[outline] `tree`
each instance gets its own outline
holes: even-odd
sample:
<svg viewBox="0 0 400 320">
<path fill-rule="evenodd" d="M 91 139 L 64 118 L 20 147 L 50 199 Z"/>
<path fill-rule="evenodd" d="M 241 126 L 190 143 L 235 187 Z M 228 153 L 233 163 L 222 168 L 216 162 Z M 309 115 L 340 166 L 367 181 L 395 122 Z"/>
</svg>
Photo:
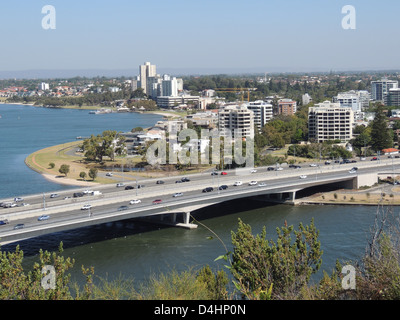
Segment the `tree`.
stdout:
<svg viewBox="0 0 400 320">
<path fill-rule="evenodd" d="M 79 175 L 81 179 L 85 180 L 87 174 L 85 173 L 87 172 L 80 172 L 80 175 Z"/>
<path fill-rule="evenodd" d="M 65 175 L 66 177 L 70 171 L 70 166 L 65 164 L 62 164 L 59 169 L 59 171 L 60 173 Z"/>
<path fill-rule="evenodd" d="M 70 291 L 70 281 L 71 275 L 66 273 L 69 269 L 73 268 L 75 261 L 70 258 L 62 257 L 63 247 L 61 242 L 58 253 L 39 250 L 38 261 L 33 266 L 27 274 L 24 269 L 23 253 L 17 245 L 15 252 L 0 252 L 0 300 L 69 300 L 74 299 Z M 55 268 L 54 289 L 47 290 L 43 284 L 44 276 L 42 272 L 44 266 L 51 266 Z M 75 295 L 76 299 L 88 299 L 91 295 L 91 286 L 93 269 L 89 270 L 85 270 L 86 282 L 83 293 L 78 290 Z"/>
<path fill-rule="evenodd" d="M 55 166 L 56 165 L 52 162 L 50 163 L 49 164 L 50 169 L 53 169 Z"/>
<path fill-rule="evenodd" d="M 83 147 L 85 151 L 85 157 L 90 161 L 96 161 L 102 162 L 104 157 L 108 156 L 113 162 L 116 155 L 124 155 L 126 146 L 125 141 L 125 137 L 120 135 L 115 131 L 109 130 L 103 132 L 102 135 L 98 135 L 96 136 L 92 135 L 89 139 L 85 139 L 83 143 Z"/>
<path fill-rule="evenodd" d="M 386 148 L 389 148 L 393 146 L 393 139 L 390 133 L 387 122 L 387 118 L 383 111 L 383 107 L 382 104 L 379 104 L 376 109 L 375 117 L 371 125 L 371 146 L 374 151 L 380 151 Z"/>
<path fill-rule="evenodd" d="M 91 168 L 89 171 L 89 177 L 94 181 L 96 178 L 98 174 L 98 169 L 94 168 Z"/>
<path fill-rule="evenodd" d="M 266 239 L 266 230 L 264 226 L 261 235 L 253 236 L 251 232 L 251 227 L 245 224 L 239 219 L 238 232 L 232 232 L 232 243 L 234 247 L 230 269 L 236 281 L 236 286 L 248 299 L 294 299 L 298 297 L 302 289 L 306 287 L 312 274 L 318 271 L 322 262 L 322 250 L 318 239 L 319 233 L 316 229 L 313 220 L 310 225 L 305 227 L 300 222 L 298 231 L 294 230 L 293 226 L 288 227 L 286 223 L 284 227 L 277 229 L 277 238 L 276 242 Z M 293 232 L 295 237 L 293 242 L 291 236 Z"/>
</svg>

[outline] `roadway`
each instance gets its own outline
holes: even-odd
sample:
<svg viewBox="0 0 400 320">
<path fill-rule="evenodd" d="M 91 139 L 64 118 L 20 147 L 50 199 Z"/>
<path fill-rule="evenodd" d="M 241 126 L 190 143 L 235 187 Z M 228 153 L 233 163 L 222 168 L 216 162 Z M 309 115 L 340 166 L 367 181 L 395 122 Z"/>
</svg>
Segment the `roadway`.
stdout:
<svg viewBox="0 0 400 320">
<path fill-rule="evenodd" d="M 124 190 L 124 186 L 117 189 L 116 184 L 99 186 L 90 190 L 102 192 L 100 196 L 87 195 L 81 198 L 71 198 L 74 192 L 85 191 L 86 188 L 53 193 L 59 193 L 58 198 L 50 198 L 50 194 L 45 195 L 46 208 L 43 208 L 43 194 L 24 197 L 24 202 L 30 206 L 4 209 L 0 209 L 0 220 L 8 220 L 9 224 L 0 226 L 0 238 L 19 233 L 23 230 L 39 228 L 56 228 L 61 226 L 76 225 L 81 223 L 89 225 L 106 221 L 119 220 L 146 215 L 152 215 L 197 203 L 213 203 L 243 197 L 301 189 L 323 182 L 336 181 L 350 179 L 361 173 L 393 172 L 400 163 L 400 159 L 386 159 L 373 162 L 366 161 L 347 164 L 322 165 L 315 167 L 304 166 L 300 169 L 290 169 L 286 167 L 281 171 L 267 171 L 267 167 L 257 168 L 257 172 L 253 173 L 248 169 L 226 171 L 227 175 L 214 176 L 209 173 L 190 175 L 190 182 L 174 183 L 182 177 L 173 177 L 163 178 L 164 184 L 156 184 L 157 179 L 144 179 L 140 181 L 133 181 L 124 183 L 135 187 L 137 183 L 146 186 L 142 189 Z M 263 187 L 248 185 L 250 181 L 267 184 Z M 215 191 L 203 194 L 202 190 L 207 187 L 213 187 Z M 42 215 L 49 215 L 50 219 L 43 221 L 38 221 L 38 217 Z M 350 174 L 349 170 L 356 165 L 360 169 L 354 174 Z M 90 210 L 80 210 L 85 203 L 93 206 Z M 129 201 L 136 199 L 142 200 L 139 204 L 130 205 Z M 13 230 L 17 224 L 23 224 L 24 228 L 20 230 Z M 228 185 L 227 190 L 217 190 L 220 185 Z M 243 181 L 242 186 L 232 186 L 237 181 Z M 119 206 L 128 206 L 127 210 L 119 211 Z M 160 199 L 162 204 L 152 204 L 155 199 Z M 179 191 L 183 195 L 178 197 L 172 196 Z M 307 175 L 306 179 L 299 179 L 300 175 Z M 12 201 L 12 199 L 5 199 L 0 202 Z M 64 200 L 65 196 L 70 198 Z"/>
</svg>

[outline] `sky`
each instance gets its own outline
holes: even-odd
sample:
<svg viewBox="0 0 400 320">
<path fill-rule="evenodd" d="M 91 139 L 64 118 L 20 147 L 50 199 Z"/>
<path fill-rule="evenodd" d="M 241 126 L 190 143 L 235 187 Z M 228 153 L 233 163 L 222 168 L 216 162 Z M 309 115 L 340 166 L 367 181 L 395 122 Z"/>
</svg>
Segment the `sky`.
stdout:
<svg viewBox="0 0 400 320">
<path fill-rule="evenodd" d="M 98 1 L 79 0 L 0 0 L 0 29 L 1 35 L 0 58 L 0 74 L 20 74 L 26 70 L 68 70 L 75 72 L 86 70 L 126 72 L 134 76 L 138 74 L 138 66 L 148 61 L 156 65 L 160 72 L 178 73 L 220 73 L 238 71 L 253 73 L 372 70 L 400 69 L 398 26 L 399 0 L 249 0 L 245 1 L 231 0 L 154 0 L 146 1 L 128 0 Z M 42 7 L 52 5 L 55 9 L 55 29 L 43 29 L 42 20 L 48 16 L 42 13 Z M 355 29 L 343 29 L 342 20 L 355 22 Z M 351 5 L 356 11 L 351 17 L 348 11 L 341 13 L 345 5 Z"/>
</svg>

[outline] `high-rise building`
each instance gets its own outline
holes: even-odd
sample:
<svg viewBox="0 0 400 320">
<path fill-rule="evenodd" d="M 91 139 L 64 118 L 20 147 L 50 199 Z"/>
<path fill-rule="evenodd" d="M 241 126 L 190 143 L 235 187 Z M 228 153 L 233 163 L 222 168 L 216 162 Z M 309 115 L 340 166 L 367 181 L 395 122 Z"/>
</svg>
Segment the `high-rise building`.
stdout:
<svg viewBox="0 0 400 320">
<path fill-rule="evenodd" d="M 219 130 L 222 135 L 226 135 L 229 131 L 233 139 L 235 136 L 235 132 L 242 136 L 244 138 L 254 138 L 254 115 L 253 111 L 249 110 L 245 105 L 228 105 L 219 111 L 218 120 Z"/>
<path fill-rule="evenodd" d="M 142 88 L 145 94 L 149 94 L 151 89 L 151 86 L 149 86 L 149 78 L 153 78 L 157 76 L 156 71 L 156 65 L 151 65 L 151 63 L 149 62 L 145 62 L 145 64 L 139 66 L 140 88 Z"/>
<path fill-rule="evenodd" d="M 352 108 L 353 112 L 357 112 L 361 111 L 361 105 L 359 95 L 354 91 L 350 91 L 348 92 L 343 92 L 338 94 L 337 96 L 333 97 L 333 102 L 336 103 L 340 103 L 341 108 L 342 107 L 348 107 Z"/>
<path fill-rule="evenodd" d="M 278 102 L 278 114 L 289 115 L 293 115 L 296 113 L 297 109 L 297 102 L 290 99 L 280 99 Z"/>
<path fill-rule="evenodd" d="M 249 110 L 253 111 L 254 115 L 254 128 L 256 128 L 260 133 L 262 129 L 272 118 L 273 116 L 273 108 L 272 104 L 269 104 L 261 100 L 257 100 L 259 101 L 250 102 L 246 104 L 245 104 L 248 109 Z"/>
<path fill-rule="evenodd" d="M 372 81 L 371 84 L 371 98 L 376 101 L 381 101 L 385 103 L 386 105 L 387 101 L 387 96 L 389 92 L 390 89 L 393 89 L 398 88 L 398 81 L 393 80 L 389 80 L 385 78 L 378 81 Z"/>
<path fill-rule="evenodd" d="M 161 96 L 178 96 L 178 82 L 176 77 L 171 77 L 168 75 L 164 75 L 161 84 Z"/>
<path fill-rule="evenodd" d="M 400 88 L 396 88 L 394 89 L 390 89 L 389 92 L 387 99 L 387 105 L 390 106 L 400 106 Z"/>
<path fill-rule="evenodd" d="M 309 130 L 309 139 L 320 143 L 321 142 L 331 140 L 339 140 L 342 142 L 347 142 L 353 138 L 353 129 L 354 117 L 353 110 L 349 107 L 341 107 L 339 103 L 333 103 L 329 101 L 324 102 L 309 108 L 308 120 Z"/>
<path fill-rule="evenodd" d="M 49 84 L 47 83 L 42 82 L 38 87 L 38 89 L 43 91 L 48 90 L 49 90 Z"/>
</svg>

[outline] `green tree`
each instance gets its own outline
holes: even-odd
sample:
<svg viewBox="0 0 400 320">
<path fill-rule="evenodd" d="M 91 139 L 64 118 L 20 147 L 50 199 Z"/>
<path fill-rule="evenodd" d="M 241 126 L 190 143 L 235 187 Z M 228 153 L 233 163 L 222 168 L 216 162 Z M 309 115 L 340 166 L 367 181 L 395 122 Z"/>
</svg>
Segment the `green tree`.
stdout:
<svg viewBox="0 0 400 320">
<path fill-rule="evenodd" d="M 80 172 L 80 175 L 79 175 L 81 179 L 85 180 L 87 174 L 85 173 L 87 172 Z"/>
<path fill-rule="evenodd" d="M 234 247 L 232 259 L 231 271 L 236 281 L 235 282 L 237 289 L 249 299 L 264 299 L 268 298 L 277 299 L 293 299 L 297 298 L 308 283 L 312 274 L 318 271 L 322 262 L 322 250 L 318 239 L 319 233 L 316 229 L 313 220 L 310 225 L 305 227 L 300 223 L 298 231 L 294 230 L 293 226 L 285 226 L 281 228 L 277 228 L 277 238 L 276 242 L 266 239 L 266 230 L 264 226 L 261 235 L 253 236 L 251 232 L 251 227 L 239 220 L 238 232 L 232 232 L 232 243 Z M 292 234 L 294 234 L 294 240 L 292 241 Z"/>
<path fill-rule="evenodd" d="M 65 175 L 66 177 L 70 171 L 70 166 L 65 164 L 62 164 L 59 169 L 59 171 L 60 173 Z"/>
<path fill-rule="evenodd" d="M 372 122 L 371 127 L 371 146 L 374 151 L 381 151 L 382 149 L 389 148 L 393 146 L 393 139 L 390 133 L 387 122 L 387 118 L 383 111 L 383 107 L 380 103 L 376 108 L 375 117 Z"/>
<path fill-rule="evenodd" d="M 98 173 L 98 169 L 94 168 L 91 168 L 89 171 L 89 177 L 94 181 L 97 177 Z"/>
</svg>

